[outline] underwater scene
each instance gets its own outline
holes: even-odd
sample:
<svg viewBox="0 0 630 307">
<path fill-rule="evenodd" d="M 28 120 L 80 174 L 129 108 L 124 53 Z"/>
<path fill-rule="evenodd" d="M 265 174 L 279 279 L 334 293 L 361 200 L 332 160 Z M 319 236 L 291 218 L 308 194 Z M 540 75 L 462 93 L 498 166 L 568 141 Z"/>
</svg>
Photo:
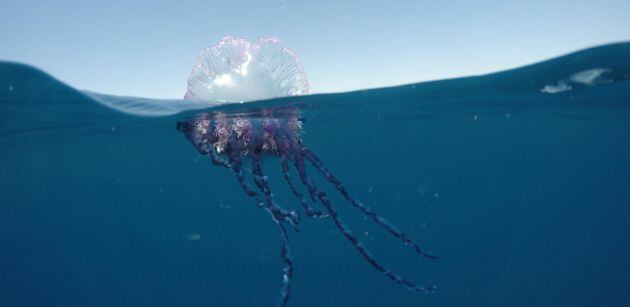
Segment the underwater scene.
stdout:
<svg viewBox="0 0 630 307">
<path fill-rule="evenodd" d="M 186 99 L 148 99 L 77 90 L 34 66 L 0 61 L 0 306 L 625 306 L 630 298 L 630 43 L 618 43 L 582 50 L 535 64 L 491 74 L 340 93 L 308 95 L 308 83 L 290 53 L 278 54 L 264 49 L 276 41 L 260 41 L 239 63 L 239 75 L 216 74 L 208 81 L 215 49 L 208 49 L 191 73 Z M 242 100 L 224 87 L 232 83 L 250 89 Z M 278 65 L 269 76 L 256 63 L 265 63 L 265 56 Z"/>
</svg>

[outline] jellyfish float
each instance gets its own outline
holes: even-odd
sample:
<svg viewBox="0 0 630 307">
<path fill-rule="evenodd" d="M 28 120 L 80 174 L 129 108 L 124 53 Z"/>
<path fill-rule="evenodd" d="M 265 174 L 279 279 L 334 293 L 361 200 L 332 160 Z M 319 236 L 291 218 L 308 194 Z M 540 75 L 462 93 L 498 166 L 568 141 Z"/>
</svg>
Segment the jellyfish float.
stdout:
<svg viewBox="0 0 630 307">
<path fill-rule="evenodd" d="M 286 306 L 291 293 L 291 281 L 294 269 L 294 262 L 291 255 L 288 228 L 299 231 L 300 215 L 296 210 L 285 209 L 275 201 L 269 181 L 263 170 L 263 163 L 270 160 L 279 160 L 278 170 L 307 217 L 330 220 L 371 266 L 395 282 L 420 293 L 433 293 L 436 286 L 422 286 L 400 276 L 381 264 L 344 223 L 325 192 L 310 179 L 309 171 L 315 171 L 321 174 L 347 202 L 418 254 L 429 259 L 438 259 L 435 255 L 423 250 L 404 233 L 378 214 L 371 208 L 352 196 L 341 182 L 315 153 L 304 144 L 300 135 L 304 127 L 299 107 L 288 106 L 239 112 L 214 112 L 200 113 L 190 119 L 178 122 L 177 127 L 194 146 L 201 155 L 208 156 L 212 164 L 231 170 L 243 192 L 254 200 L 257 206 L 267 211 L 280 233 L 281 243 L 280 255 L 284 265 L 279 306 Z M 244 40 L 226 37 L 216 46 L 202 50 L 188 82 L 187 99 L 204 101 L 211 100 L 219 102 L 240 101 L 306 94 L 309 86 L 298 58 L 275 38 L 261 40 L 255 45 Z M 291 175 L 291 167 L 299 176 L 295 182 Z M 302 192 L 297 181 L 301 183 L 306 193 Z M 317 202 L 322 210 L 315 208 Z"/>
</svg>

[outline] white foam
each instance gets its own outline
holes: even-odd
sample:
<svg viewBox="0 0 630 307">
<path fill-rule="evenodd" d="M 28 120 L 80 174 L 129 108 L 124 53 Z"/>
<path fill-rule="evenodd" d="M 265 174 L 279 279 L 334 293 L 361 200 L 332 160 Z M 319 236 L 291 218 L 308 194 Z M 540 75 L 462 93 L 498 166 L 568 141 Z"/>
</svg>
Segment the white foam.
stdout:
<svg viewBox="0 0 630 307">
<path fill-rule="evenodd" d="M 610 69 L 602 68 L 591 69 L 582 71 L 574 74 L 570 76 L 570 80 L 574 82 L 579 83 L 585 84 L 591 86 L 601 84 L 605 84 L 613 82 L 614 80 L 603 77 L 602 75 L 607 72 L 611 71 Z"/>
<path fill-rule="evenodd" d="M 562 81 L 558 81 L 557 85 L 545 85 L 541 90 L 541 92 L 551 94 L 555 94 L 563 92 L 569 91 L 573 88 L 567 82 L 560 80 Z"/>
<path fill-rule="evenodd" d="M 594 68 L 574 73 L 568 78 L 559 80 L 556 85 L 545 85 L 540 91 L 544 93 L 551 94 L 555 94 L 569 91 L 573 88 L 569 82 L 583 84 L 590 86 L 612 83 L 615 80 L 603 77 L 603 73 L 611 72 L 611 69 L 605 68 Z"/>
</svg>

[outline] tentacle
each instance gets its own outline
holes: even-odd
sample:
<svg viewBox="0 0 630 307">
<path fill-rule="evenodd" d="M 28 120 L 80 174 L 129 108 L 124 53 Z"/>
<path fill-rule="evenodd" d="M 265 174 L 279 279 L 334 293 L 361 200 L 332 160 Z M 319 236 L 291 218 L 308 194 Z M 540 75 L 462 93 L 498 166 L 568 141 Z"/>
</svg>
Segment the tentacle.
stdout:
<svg viewBox="0 0 630 307">
<path fill-rule="evenodd" d="M 377 261 L 374 257 L 352 233 L 350 229 L 342 221 L 339 217 L 337 212 L 332 205 L 324 192 L 320 191 L 308 177 L 306 173 L 306 168 L 302 158 L 301 157 L 301 151 L 296 151 L 294 162 L 302 181 L 307 187 L 311 191 L 315 194 L 327 210 L 337 227 L 342 233 L 355 247 L 366 261 L 373 267 L 393 281 L 406 287 L 411 290 L 423 293 L 431 293 L 436 290 L 436 286 L 426 286 L 418 285 L 392 272 Z"/>
<path fill-rule="evenodd" d="M 229 155 L 230 162 L 219 160 L 216 156 L 214 149 L 211 149 L 210 154 L 211 159 L 213 164 L 222 166 L 227 167 L 231 167 L 236 175 L 238 182 L 245 194 L 256 199 L 256 203 L 258 207 L 263 207 L 263 202 L 260 194 L 250 188 L 245 179 L 245 175 L 242 166 L 240 152 L 242 144 L 236 137 L 232 137 L 229 141 L 230 150 Z"/>
<path fill-rule="evenodd" d="M 290 282 L 293 274 L 293 262 L 290 250 L 288 234 L 282 222 L 284 218 L 277 208 L 273 208 L 268 205 L 265 208 L 267 212 L 271 215 L 272 219 L 278 228 L 282 242 L 280 253 L 283 263 L 284 262 L 282 284 L 280 293 L 281 293 L 278 303 L 279 306 L 286 306 L 290 296 L 291 290 Z M 262 207 L 264 202 L 261 199 L 260 194 L 250 189 L 248 185 L 245 183 L 243 170 L 242 170 L 240 161 L 233 163 L 233 169 L 237 175 L 239 183 L 247 195 L 255 198 L 259 207 Z"/>
<path fill-rule="evenodd" d="M 287 232 L 282 223 L 278 219 L 274 217 L 274 221 L 278 228 L 280 232 L 282 240 L 281 253 L 281 257 L 284 264 L 283 271 L 283 276 L 281 290 L 281 295 L 278 301 L 278 306 L 286 306 L 291 294 L 291 284 L 290 284 L 293 274 L 294 269 L 293 264 L 293 260 L 291 254 L 289 242 L 289 238 Z"/>
<path fill-rule="evenodd" d="M 359 201 L 347 192 L 345 188 L 337 178 L 325 167 L 320 159 L 311 151 L 300 144 L 299 146 L 304 157 L 330 182 L 331 182 L 340 193 L 351 205 L 360 210 L 378 224 L 395 237 L 400 239 L 406 246 L 408 246 L 424 257 L 431 259 L 440 259 L 437 255 L 422 250 L 419 245 L 412 241 L 406 234 L 399 230 L 397 228 L 384 218 L 376 213 L 373 209 Z"/>
<path fill-rule="evenodd" d="M 229 162 L 224 160 L 217 156 L 217 154 L 214 148 L 210 148 L 208 152 L 212 163 L 214 165 L 230 168 L 230 164 Z"/>
<path fill-rule="evenodd" d="M 291 292 L 291 287 L 290 282 L 292 278 L 294 269 L 290 248 L 288 234 L 284 226 L 283 221 L 285 221 L 296 227 L 299 221 L 299 216 L 294 212 L 287 212 L 272 202 L 271 195 L 266 179 L 261 179 L 257 181 L 257 186 L 260 182 L 259 189 L 265 193 L 265 201 L 263 201 L 260 194 L 253 190 L 247 185 L 244 172 L 241 166 L 241 154 L 242 142 L 234 137 L 229 140 L 230 150 L 230 161 L 227 165 L 232 165 L 232 168 L 236 174 L 239 184 L 245 193 L 249 196 L 255 198 L 259 207 L 264 206 L 265 210 L 270 214 L 280 233 L 282 243 L 280 253 L 283 263 L 283 275 L 280 296 L 278 300 L 278 306 L 285 307 L 289 300 Z M 261 162 L 256 162 L 253 171 L 255 177 L 263 177 Z"/>
<path fill-rule="evenodd" d="M 254 176 L 255 182 L 260 191 L 264 194 L 265 198 L 266 205 L 272 210 L 274 214 L 278 216 L 281 220 L 286 222 L 293 226 L 294 230 L 299 231 L 299 214 L 295 211 L 291 210 L 291 211 L 285 209 L 281 207 L 273 201 L 272 194 L 268 183 L 267 176 L 265 176 L 263 172 L 262 161 L 262 157 L 258 154 L 250 154 L 252 159 L 253 165 L 252 171 Z"/>
<path fill-rule="evenodd" d="M 328 214 L 324 212 L 318 211 L 312 208 L 308 202 L 303 196 L 302 194 L 294 184 L 291 178 L 289 168 L 289 152 L 291 148 L 291 142 L 287 136 L 273 138 L 278 146 L 278 150 L 281 160 L 282 173 L 283 177 L 287 183 L 295 197 L 300 201 L 300 203 L 304 209 L 307 216 L 314 218 L 324 218 L 328 217 Z"/>
<path fill-rule="evenodd" d="M 291 153 L 294 153 L 293 158 L 300 161 L 293 161 L 304 164 L 302 161 L 303 159 L 301 155 L 295 155 L 295 149 L 293 143 L 300 143 L 299 139 L 295 136 L 293 136 L 289 133 L 276 138 L 276 142 L 278 145 L 278 150 L 282 160 L 283 160 L 283 163 L 287 163 L 287 175 L 288 173 L 288 163 L 286 160 L 291 160 Z M 310 189 L 307 190 L 312 201 L 316 202 L 318 198 L 314 191 Z M 281 126 L 283 130 L 290 130 L 290 129 L 285 122 Z M 299 192 L 299 190 L 295 189 L 299 194 L 300 196 L 295 195 L 302 201 L 303 198 Z M 293 192 L 294 186 L 291 181 L 290 186 Z M 283 165 L 283 174 L 285 168 Z M 305 198 L 303 202 L 306 202 Z"/>
<path fill-rule="evenodd" d="M 296 231 L 298 231 L 299 219 L 299 215 L 294 211 L 288 211 L 283 209 L 273 202 L 271 192 L 268 184 L 267 179 L 262 170 L 262 158 L 257 154 L 252 154 L 253 168 L 253 173 L 257 178 L 256 182 L 259 189 L 264 193 L 266 206 L 267 211 L 271 214 L 273 219 L 280 231 L 283 242 L 281 249 L 281 256 L 284 263 L 283 274 L 283 280 L 279 302 L 279 306 L 285 306 L 289 299 L 291 292 L 291 286 L 290 284 L 293 273 L 293 262 L 290 250 L 289 240 L 287 232 L 282 223 L 284 221 L 292 225 Z"/>
<path fill-rule="evenodd" d="M 258 193 L 250 188 L 247 184 L 245 180 L 245 175 L 243 170 L 241 166 L 241 162 L 240 161 L 236 162 L 236 160 L 233 164 L 232 168 L 235 173 L 237 177 L 238 182 L 242 189 L 246 194 L 247 195 L 256 199 L 256 203 L 258 207 L 263 207 L 264 202 L 263 201 L 259 193 Z"/>
<path fill-rule="evenodd" d="M 307 216 L 314 218 L 324 218 L 329 217 L 327 213 L 319 211 L 313 209 L 294 184 L 290 176 L 289 170 L 289 166 L 286 155 L 282 154 L 281 156 L 282 172 L 284 178 L 291 190 L 295 197 L 299 199 L 300 203 L 304 209 Z"/>
</svg>

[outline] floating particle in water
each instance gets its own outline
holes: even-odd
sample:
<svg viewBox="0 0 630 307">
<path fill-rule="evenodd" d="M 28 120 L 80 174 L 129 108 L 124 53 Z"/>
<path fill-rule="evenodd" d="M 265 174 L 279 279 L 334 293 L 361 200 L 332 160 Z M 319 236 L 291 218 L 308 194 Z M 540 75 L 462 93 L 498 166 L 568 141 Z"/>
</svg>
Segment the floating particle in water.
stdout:
<svg viewBox="0 0 630 307">
<path fill-rule="evenodd" d="M 418 184 L 415 191 L 419 196 L 423 196 L 427 194 L 428 186 L 424 184 Z"/>
<path fill-rule="evenodd" d="M 11 85 L 9 85 L 8 88 L 9 91 L 13 91 L 14 89 L 15 88 Z"/>
<path fill-rule="evenodd" d="M 196 233 L 189 233 L 185 235 L 186 240 L 191 241 L 193 241 L 200 240 L 202 236 L 200 234 Z"/>
</svg>

